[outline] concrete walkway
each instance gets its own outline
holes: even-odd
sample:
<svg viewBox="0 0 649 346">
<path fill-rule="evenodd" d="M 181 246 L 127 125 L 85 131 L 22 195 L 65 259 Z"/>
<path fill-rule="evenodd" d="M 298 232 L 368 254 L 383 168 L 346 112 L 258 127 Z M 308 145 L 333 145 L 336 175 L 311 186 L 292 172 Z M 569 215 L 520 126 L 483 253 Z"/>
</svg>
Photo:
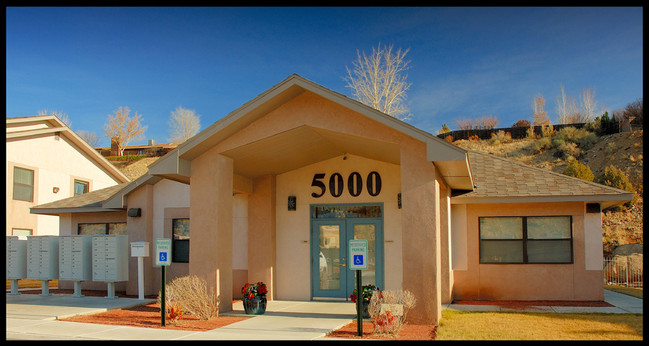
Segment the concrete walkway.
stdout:
<svg viewBox="0 0 649 346">
<path fill-rule="evenodd" d="M 148 303 L 155 300 L 140 300 L 132 298 L 122 298 L 88 297 L 76 298 L 69 295 L 56 294 L 44 297 L 36 294 L 23 294 L 15 296 L 6 294 L 6 340 L 13 340 L 310 340 L 325 339 L 325 334 L 350 322 L 355 318 L 355 305 L 348 302 L 292 301 L 269 301 L 266 313 L 216 329 L 204 332 L 171 330 L 154 328 L 144 328 L 59 321 L 55 319 L 80 314 L 103 312 L 111 309 L 120 308 Z M 572 312 L 581 313 L 592 312 L 615 313 L 643 313 L 643 300 L 625 295 L 605 290 L 605 300 L 616 307 L 538 307 L 541 311 L 552 312 Z M 451 304 L 443 307 L 448 309 L 482 311 L 503 311 L 508 310 L 497 306 L 457 305 Z M 223 314 L 244 315 L 242 302 L 233 304 L 233 311 Z"/>
</svg>

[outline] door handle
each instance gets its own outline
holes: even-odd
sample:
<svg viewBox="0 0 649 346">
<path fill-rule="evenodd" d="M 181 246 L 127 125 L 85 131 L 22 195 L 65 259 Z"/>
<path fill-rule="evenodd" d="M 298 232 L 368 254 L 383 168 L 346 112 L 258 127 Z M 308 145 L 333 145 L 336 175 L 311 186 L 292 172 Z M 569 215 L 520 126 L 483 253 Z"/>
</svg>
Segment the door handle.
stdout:
<svg viewBox="0 0 649 346">
<path fill-rule="evenodd" d="M 343 267 L 346 267 L 345 257 L 344 259 L 343 257 L 340 265 Z"/>
</svg>

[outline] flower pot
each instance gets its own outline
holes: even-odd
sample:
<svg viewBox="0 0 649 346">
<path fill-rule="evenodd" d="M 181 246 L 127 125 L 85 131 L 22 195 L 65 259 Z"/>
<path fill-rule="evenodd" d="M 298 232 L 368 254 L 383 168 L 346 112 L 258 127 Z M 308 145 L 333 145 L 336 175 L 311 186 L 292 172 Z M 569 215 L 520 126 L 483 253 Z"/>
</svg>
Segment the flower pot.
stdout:
<svg viewBox="0 0 649 346">
<path fill-rule="evenodd" d="M 365 319 L 369 319 L 370 317 L 368 309 L 369 307 L 369 301 L 363 301 L 362 304 L 362 310 L 363 308 L 362 317 Z M 356 309 L 357 314 L 358 313 L 358 309 Z"/>
<path fill-rule="evenodd" d="M 267 302 L 266 296 L 255 296 L 254 298 L 250 299 L 243 297 L 243 304 L 245 313 L 248 314 L 260 315 L 265 313 Z"/>
</svg>

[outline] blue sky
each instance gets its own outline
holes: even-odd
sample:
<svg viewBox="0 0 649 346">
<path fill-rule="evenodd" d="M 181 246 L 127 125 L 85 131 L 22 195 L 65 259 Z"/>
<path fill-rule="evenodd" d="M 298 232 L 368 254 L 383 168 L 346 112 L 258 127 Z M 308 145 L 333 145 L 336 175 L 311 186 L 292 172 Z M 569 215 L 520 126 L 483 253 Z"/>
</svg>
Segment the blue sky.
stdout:
<svg viewBox="0 0 649 346">
<path fill-rule="evenodd" d="M 341 94 L 352 95 L 343 78 L 357 56 L 357 50 L 369 54 L 379 43 L 410 50 L 406 57 L 411 62 L 407 81 L 411 83 L 406 102 L 412 114 L 410 124 L 435 135 L 445 122 L 451 129 L 457 129 L 456 120 L 492 115 L 499 119 L 498 127 L 508 127 L 520 119 L 531 120 L 530 102 L 539 92 L 546 100 L 546 110 L 553 123 L 557 119 L 554 102 L 562 84 L 567 94 L 577 98 L 583 89 L 594 90 L 597 101 L 612 112 L 643 96 L 643 12 L 641 7 L 531 8 L 408 7 L 370 8 L 361 7 L 251 8 L 154 8 L 120 7 L 57 8 L 7 7 L 6 12 L 6 113 L 8 117 L 36 115 L 42 109 L 57 110 L 68 114 L 74 131 L 85 130 L 104 136 L 103 127 L 108 115 L 123 105 L 142 115 L 143 124 L 148 126 L 144 139 L 133 144 L 145 143 L 148 138 L 164 144 L 169 139 L 169 113 L 181 105 L 200 114 L 202 130 L 294 73 Z M 108 139 L 102 138 L 100 145 L 108 145 Z"/>
</svg>

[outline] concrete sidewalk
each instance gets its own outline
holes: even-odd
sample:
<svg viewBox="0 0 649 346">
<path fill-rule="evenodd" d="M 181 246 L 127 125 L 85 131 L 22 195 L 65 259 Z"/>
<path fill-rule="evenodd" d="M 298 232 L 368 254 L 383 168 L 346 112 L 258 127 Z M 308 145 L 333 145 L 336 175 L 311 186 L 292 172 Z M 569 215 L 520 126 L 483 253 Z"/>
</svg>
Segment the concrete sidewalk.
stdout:
<svg viewBox="0 0 649 346">
<path fill-rule="evenodd" d="M 23 294 L 15 296 L 6 294 L 6 340 L 13 340 L 311 340 L 324 339 L 327 333 L 352 321 L 355 317 L 355 305 L 348 302 L 292 301 L 269 301 L 266 313 L 213 330 L 202 332 L 106 325 L 59 321 L 55 319 L 78 314 L 103 312 L 112 309 L 144 304 L 155 300 L 140 300 L 133 298 L 122 298 L 88 297 L 76 298 L 69 295 L 56 294 L 44 297 L 37 294 Z M 592 312 L 613 313 L 643 313 L 643 300 L 625 295 L 605 290 L 605 300 L 616 307 L 536 307 L 540 310 L 527 311 L 588 313 Z M 444 308 L 456 310 L 489 311 L 501 311 L 512 310 L 495 306 L 466 305 L 446 304 Z M 222 315 L 244 315 L 242 303 L 238 302 L 233 305 L 233 311 Z"/>
</svg>

